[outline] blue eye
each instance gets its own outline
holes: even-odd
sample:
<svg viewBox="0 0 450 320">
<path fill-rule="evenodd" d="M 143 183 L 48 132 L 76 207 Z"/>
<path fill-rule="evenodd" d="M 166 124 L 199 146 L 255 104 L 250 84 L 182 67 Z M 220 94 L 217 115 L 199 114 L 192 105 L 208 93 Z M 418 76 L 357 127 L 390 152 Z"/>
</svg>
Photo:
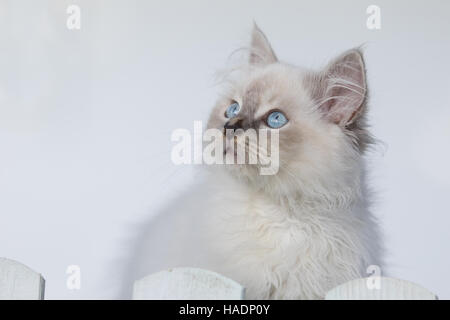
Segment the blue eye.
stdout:
<svg viewBox="0 0 450 320">
<path fill-rule="evenodd" d="M 278 128 L 280 128 L 286 124 L 288 120 L 287 119 L 283 113 L 278 111 L 277 111 L 270 113 L 266 120 L 269 127 L 277 129 Z"/>
<path fill-rule="evenodd" d="M 240 105 L 236 102 L 232 104 L 226 109 L 225 116 L 228 118 L 232 118 L 236 116 L 239 113 L 240 109 Z"/>
</svg>

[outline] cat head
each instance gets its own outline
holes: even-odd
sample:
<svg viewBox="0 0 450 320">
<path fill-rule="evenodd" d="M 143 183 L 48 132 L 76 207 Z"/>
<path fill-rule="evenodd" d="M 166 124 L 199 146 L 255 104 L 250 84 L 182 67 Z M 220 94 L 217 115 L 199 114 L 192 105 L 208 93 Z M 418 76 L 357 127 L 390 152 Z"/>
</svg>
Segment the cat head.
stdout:
<svg viewBox="0 0 450 320">
<path fill-rule="evenodd" d="M 352 49 L 335 58 L 322 70 L 312 71 L 280 62 L 263 32 L 255 25 L 252 32 L 250 52 L 247 63 L 238 69 L 238 77 L 234 76 L 229 79 L 229 87 L 218 100 L 209 117 L 208 127 L 224 130 L 225 139 L 231 139 L 226 133 L 226 129 L 234 129 L 236 133 L 251 129 L 258 131 L 263 129 L 270 133 L 277 132 L 279 137 L 279 167 L 274 175 L 260 175 L 260 164 L 238 164 L 221 166 L 230 174 L 258 187 L 289 192 L 307 187 L 310 191 L 327 190 L 331 187 L 341 188 L 343 183 L 357 179 L 359 172 L 360 157 L 372 140 L 366 128 L 365 120 L 367 93 L 366 75 L 363 56 L 359 49 Z M 249 146 L 248 141 L 246 153 L 259 153 L 261 146 Z M 224 154 L 230 151 L 224 147 Z"/>
</svg>

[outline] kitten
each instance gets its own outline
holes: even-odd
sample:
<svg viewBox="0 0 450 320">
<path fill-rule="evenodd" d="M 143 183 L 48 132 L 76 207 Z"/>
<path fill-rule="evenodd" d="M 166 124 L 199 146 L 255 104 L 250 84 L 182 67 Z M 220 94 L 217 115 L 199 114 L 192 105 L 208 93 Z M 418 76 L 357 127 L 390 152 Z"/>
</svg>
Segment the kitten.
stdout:
<svg viewBox="0 0 450 320">
<path fill-rule="evenodd" d="M 308 71 L 279 61 L 262 31 L 255 25 L 252 34 L 251 49 L 248 63 L 239 69 L 239 78 L 230 80 L 230 87 L 218 101 L 209 116 L 208 128 L 259 129 L 275 130 L 268 125 L 267 115 L 275 111 L 282 113 L 285 121 L 278 130 L 279 136 L 279 171 L 274 175 L 260 175 L 256 169 L 259 165 L 225 165 L 207 166 L 202 179 L 147 226 L 145 226 L 133 259 L 134 267 L 126 272 L 134 280 L 154 272 L 177 266 L 200 267 L 221 273 L 246 287 L 246 299 L 320 299 L 333 287 L 349 280 L 366 276 L 366 266 L 373 264 L 380 265 L 380 247 L 376 221 L 368 209 L 368 192 L 366 188 L 363 155 L 372 141 L 365 122 L 367 95 L 366 75 L 362 54 L 358 49 L 347 51 L 335 59 L 321 71 Z M 229 106 L 237 103 L 238 109 L 231 119 L 227 113 Z"/>
</svg>

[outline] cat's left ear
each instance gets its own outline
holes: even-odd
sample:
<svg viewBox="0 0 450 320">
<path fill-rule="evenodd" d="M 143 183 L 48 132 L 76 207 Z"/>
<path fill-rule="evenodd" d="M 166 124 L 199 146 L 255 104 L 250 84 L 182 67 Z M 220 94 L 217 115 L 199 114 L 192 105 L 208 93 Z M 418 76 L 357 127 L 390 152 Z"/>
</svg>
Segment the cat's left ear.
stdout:
<svg viewBox="0 0 450 320">
<path fill-rule="evenodd" d="M 344 53 L 330 63 L 321 74 L 320 79 L 321 84 L 320 97 L 316 97 L 321 110 L 329 120 L 342 126 L 347 126 L 351 124 L 360 117 L 364 110 L 364 106 L 367 94 L 366 73 L 362 52 L 358 49 L 353 49 Z"/>
<path fill-rule="evenodd" d="M 251 40 L 249 63 L 255 65 L 264 65 L 273 63 L 277 62 L 277 58 L 267 38 L 258 26 L 254 23 Z"/>
</svg>

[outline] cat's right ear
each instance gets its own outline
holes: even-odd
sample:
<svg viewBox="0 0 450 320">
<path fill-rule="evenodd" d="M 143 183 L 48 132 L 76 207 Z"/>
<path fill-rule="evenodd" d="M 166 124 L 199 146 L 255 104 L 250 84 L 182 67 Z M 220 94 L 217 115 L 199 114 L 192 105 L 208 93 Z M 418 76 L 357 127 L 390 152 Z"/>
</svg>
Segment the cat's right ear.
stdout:
<svg viewBox="0 0 450 320">
<path fill-rule="evenodd" d="M 367 95 L 367 90 L 366 75 L 362 52 L 357 48 L 345 52 L 330 63 L 324 71 L 312 77 L 312 87 L 313 96 L 316 101 L 319 108 L 328 120 L 342 126 L 348 126 L 357 120 L 365 112 L 365 102 Z"/>
<path fill-rule="evenodd" d="M 277 58 L 266 36 L 254 22 L 252 34 L 250 51 L 249 62 L 252 65 L 265 65 L 277 62 Z"/>
</svg>

